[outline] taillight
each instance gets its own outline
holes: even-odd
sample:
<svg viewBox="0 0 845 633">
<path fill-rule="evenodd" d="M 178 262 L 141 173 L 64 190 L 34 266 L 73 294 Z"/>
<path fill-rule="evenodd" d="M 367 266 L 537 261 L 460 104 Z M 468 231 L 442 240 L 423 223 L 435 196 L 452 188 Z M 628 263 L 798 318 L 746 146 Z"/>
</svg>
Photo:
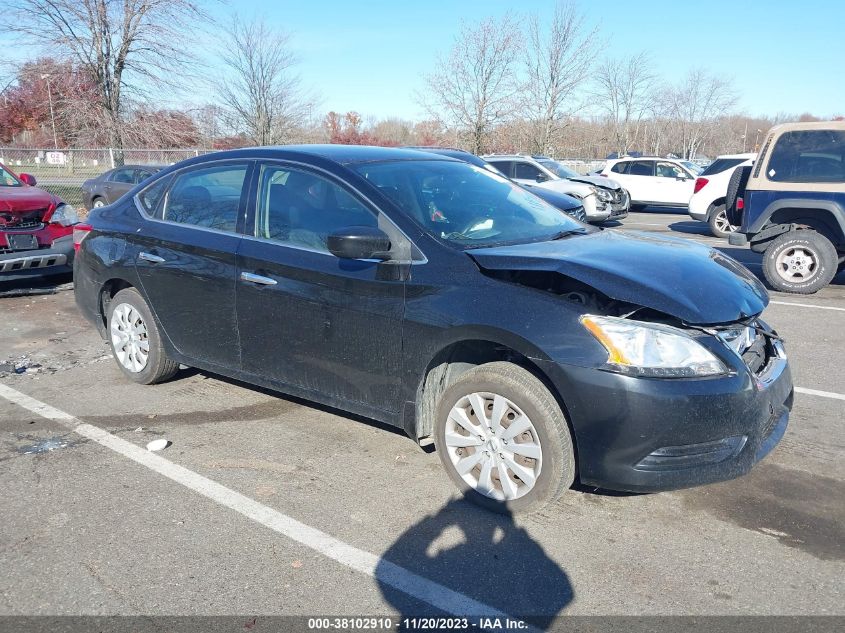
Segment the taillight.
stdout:
<svg viewBox="0 0 845 633">
<path fill-rule="evenodd" d="M 89 224 L 78 223 L 73 226 L 73 236 L 74 250 L 78 251 L 83 240 L 89 233 L 93 227 Z"/>
<path fill-rule="evenodd" d="M 739 197 L 738 197 L 736 201 L 736 209 L 740 211 L 744 209 L 744 202 L 743 198 Z"/>
<path fill-rule="evenodd" d="M 700 177 L 696 179 L 694 186 L 694 194 L 697 193 L 706 186 L 710 181 L 706 178 Z"/>
</svg>

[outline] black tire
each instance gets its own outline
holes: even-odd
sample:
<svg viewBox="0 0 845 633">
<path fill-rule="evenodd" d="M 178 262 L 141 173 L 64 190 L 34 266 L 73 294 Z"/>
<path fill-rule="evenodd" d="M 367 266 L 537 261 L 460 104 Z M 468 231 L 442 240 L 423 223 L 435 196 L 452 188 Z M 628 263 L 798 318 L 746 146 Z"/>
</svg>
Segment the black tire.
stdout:
<svg viewBox="0 0 845 633">
<path fill-rule="evenodd" d="M 731 230 L 725 231 L 719 226 L 720 222 L 720 216 L 723 221 L 727 221 L 725 205 L 719 205 L 711 210 L 708 220 L 708 225 L 713 236 L 721 238 L 727 238 L 730 234 L 738 229 L 738 226 L 730 225 Z"/>
<path fill-rule="evenodd" d="M 496 361 L 475 367 L 462 374 L 442 395 L 436 408 L 435 444 L 442 463 L 449 476 L 469 500 L 485 508 L 502 513 L 528 512 L 540 509 L 553 501 L 572 485 L 575 475 L 574 448 L 568 424 L 555 398 L 538 378 L 527 370 L 512 363 Z M 534 427 L 542 451 L 539 474 L 532 488 L 522 496 L 508 501 L 494 499 L 478 492 L 467 483 L 456 470 L 446 444 L 446 427 L 450 412 L 464 397 L 475 393 L 497 394 L 509 400 L 529 418 Z"/>
<path fill-rule="evenodd" d="M 128 378 L 136 383 L 148 385 L 165 381 L 173 377 L 179 369 L 179 364 L 169 359 L 165 353 L 155 320 L 144 299 L 135 288 L 127 288 L 120 291 L 113 297 L 108 306 L 108 318 L 107 323 L 108 339 L 117 365 Z M 132 371 L 123 365 L 118 358 L 118 354 L 111 334 L 112 330 L 112 323 L 116 309 L 123 304 L 127 304 L 135 309 L 140 315 L 146 330 L 146 339 L 149 345 L 149 351 L 146 364 L 141 371 Z"/>
<path fill-rule="evenodd" d="M 812 294 L 829 284 L 838 271 L 838 256 L 834 245 L 824 236 L 813 230 L 799 230 L 785 233 L 772 240 L 765 250 L 763 258 L 763 273 L 768 283 L 776 290 L 784 292 L 802 294 Z M 803 280 L 790 281 L 789 270 L 785 268 L 783 263 L 779 264 L 778 259 L 781 255 L 788 256 L 790 249 L 800 249 L 809 255 L 812 262 L 812 274 Z"/>
<path fill-rule="evenodd" d="M 735 169 L 729 181 L 726 195 L 725 206 L 727 217 L 731 225 L 739 227 L 742 222 L 742 211 L 738 209 L 736 204 L 738 199 L 744 195 L 749 178 L 751 174 L 752 166 L 743 166 Z"/>
<path fill-rule="evenodd" d="M 107 200 L 101 196 L 95 196 L 92 200 L 92 209 L 94 208 L 98 208 L 98 202 L 101 203 L 99 206 L 104 206 L 108 204 Z"/>
</svg>

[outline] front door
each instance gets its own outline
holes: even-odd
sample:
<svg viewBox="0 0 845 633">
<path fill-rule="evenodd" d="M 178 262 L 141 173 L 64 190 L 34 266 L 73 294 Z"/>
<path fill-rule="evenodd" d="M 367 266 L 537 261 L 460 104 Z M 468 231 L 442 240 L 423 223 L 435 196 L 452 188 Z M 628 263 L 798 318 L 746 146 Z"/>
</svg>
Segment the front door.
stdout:
<svg viewBox="0 0 845 633">
<path fill-rule="evenodd" d="M 136 268 L 144 291 L 165 333 L 179 352 L 192 359 L 236 370 L 240 363 L 235 306 L 236 254 L 241 237 L 238 224 L 243 215 L 246 185 L 252 162 L 236 161 L 186 169 L 169 178 L 166 185 L 156 183 L 140 194 L 139 200 L 144 211 L 153 217 L 130 240 L 135 252 Z"/>
<path fill-rule="evenodd" d="M 660 198 L 656 198 L 661 202 L 671 205 L 687 205 L 693 192 L 694 185 L 694 181 L 691 176 L 680 166 L 670 162 L 657 162 L 655 174 L 659 189 Z"/>
<path fill-rule="evenodd" d="M 254 213 L 250 215 L 253 237 L 244 239 L 239 250 L 239 277 L 237 287 L 237 310 L 244 371 L 303 389 L 329 398 L 359 402 L 386 411 L 396 411 L 398 407 L 404 284 L 396 264 L 335 258 L 327 249 L 326 238 L 333 231 L 350 226 L 377 226 L 385 230 L 386 217 L 327 175 L 280 163 L 266 163 L 257 172 L 257 200 Z"/>
</svg>

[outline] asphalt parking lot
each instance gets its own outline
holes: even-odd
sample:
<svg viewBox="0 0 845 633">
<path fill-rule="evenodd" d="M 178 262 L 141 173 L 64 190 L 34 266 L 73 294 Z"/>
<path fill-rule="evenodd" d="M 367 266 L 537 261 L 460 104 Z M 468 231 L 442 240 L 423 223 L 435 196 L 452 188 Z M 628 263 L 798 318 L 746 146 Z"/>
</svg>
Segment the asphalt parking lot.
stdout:
<svg viewBox="0 0 845 633">
<path fill-rule="evenodd" d="M 541 513 L 513 518 L 489 514 L 459 501 L 436 456 L 387 427 L 201 372 L 185 370 L 167 384 L 147 388 L 125 381 L 98 335 L 76 312 L 72 291 L 0 297 L 0 363 L 24 359 L 31 372 L 0 376 L 0 481 L 3 502 L 0 542 L 0 614 L 423 615 L 475 609 L 518 616 L 539 616 L 541 628 L 553 615 L 844 615 L 845 541 L 845 365 L 845 275 L 812 297 L 774 293 L 763 317 L 785 337 L 798 392 L 788 432 L 778 448 L 743 479 L 689 490 L 647 495 L 628 495 L 578 488 Z M 707 235 L 707 226 L 678 213 L 631 213 L 621 227 L 699 240 L 722 249 L 760 275 L 759 256 Z M 150 440 L 166 437 L 173 445 L 156 455 L 141 450 Z"/>
</svg>

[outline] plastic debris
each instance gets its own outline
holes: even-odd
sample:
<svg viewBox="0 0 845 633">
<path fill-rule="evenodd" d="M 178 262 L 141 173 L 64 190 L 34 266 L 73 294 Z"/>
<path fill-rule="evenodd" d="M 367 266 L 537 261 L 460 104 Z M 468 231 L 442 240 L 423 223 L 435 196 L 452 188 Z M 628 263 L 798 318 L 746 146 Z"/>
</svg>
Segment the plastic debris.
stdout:
<svg viewBox="0 0 845 633">
<path fill-rule="evenodd" d="M 161 439 L 157 439 L 150 442 L 146 445 L 147 450 L 153 452 L 162 450 L 170 446 L 171 442 L 168 440 L 163 438 Z"/>
</svg>

